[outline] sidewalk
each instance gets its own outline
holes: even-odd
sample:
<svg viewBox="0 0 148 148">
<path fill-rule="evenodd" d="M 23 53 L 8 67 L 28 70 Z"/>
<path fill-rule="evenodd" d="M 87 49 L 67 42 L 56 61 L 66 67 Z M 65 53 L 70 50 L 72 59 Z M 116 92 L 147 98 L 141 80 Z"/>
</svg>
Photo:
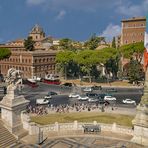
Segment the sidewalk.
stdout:
<svg viewBox="0 0 148 148">
<path fill-rule="evenodd" d="M 86 87 L 86 86 L 90 87 L 95 85 L 105 87 L 111 87 L 126 88 L 142 88 L 145 86 L 140 85 L 142 86 L 139 86 L 135 85 L 135 86 L 127 82 L 121 81 L 117 81 L 110 83 L 99 83 L 93 82 L 91 83 L 87 82 L 83 82 L 77 79 L 75 80 L 62 80 L 62 83 L 67 83 L 65 82 L 73 83 L 80 87 Z"/>
</svg>

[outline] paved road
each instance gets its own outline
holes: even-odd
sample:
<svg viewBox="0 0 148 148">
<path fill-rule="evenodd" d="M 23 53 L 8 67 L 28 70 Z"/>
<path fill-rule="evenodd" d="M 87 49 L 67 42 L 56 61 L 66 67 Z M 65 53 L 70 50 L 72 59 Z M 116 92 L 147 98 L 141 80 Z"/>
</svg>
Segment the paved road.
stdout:
<svg viewBox="0 0 148 148">
<path fill-rule="evenodd" d="M 84 93 L 80 87 L 71 88 L 67 87 L 63 87 L 56 85 L 52 85 L 41 83 L 40 82 L 39 87 L 35 88 L 32 88 L 25 85 L 25 86 L 22 91 L 22 93 L 25 97 L 27 99 L 31 101 L 31 104 L 35 104 L 37 98 L 42 98 L 50 91 L 55 91 L 60 95 L 56 96 L 53 96 L 53 99 L 51 99 L 51 104 L 55 105 L 64 104 L 72 104 L 78 101 L 75 99 L 69 99 L 68 96 L 69 93 L 74 91 L 80 93 Z M 126 105 L 122 103 L 122 100 L 126 98 L 130 98 L 135 100 L 137 104 L 140 102 L 141 97 L 143 93 L 143 89 L 139 88 L 116 88 L 117 92 L 112 92 L 112 95 L 116 97 L 117 98 L 116 105 L 120 107 L 136 107 L 133 105 Z M 101 90 L 95 91 L 93 92 L 100 93 L 106 93 L 106 90 L 110 87 L 106 87 Z"/>
</svg>

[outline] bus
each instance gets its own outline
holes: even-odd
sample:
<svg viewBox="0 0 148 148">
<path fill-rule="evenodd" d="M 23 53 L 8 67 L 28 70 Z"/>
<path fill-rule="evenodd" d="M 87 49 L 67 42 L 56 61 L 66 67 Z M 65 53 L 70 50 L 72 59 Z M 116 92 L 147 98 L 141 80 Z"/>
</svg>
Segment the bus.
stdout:
<svg viewBox="0 0 148 148">
<path fill-rule="evenodd" d="M 55 76 L 51 77 L 47 77 L 43 79 L 43 82 L 48 84 L 52 84 L 59 85 L 61 84 L 59 77 L 60 76 Z"/>
<path fill-rule="evenodd" d="M 27 80 L 23 80 L 23 84 L 26 84 L 32 87 L 33 88 L 38 87 L 38 86 L 37 82 L 33 79 L 25 79 Z"/>
</svg>

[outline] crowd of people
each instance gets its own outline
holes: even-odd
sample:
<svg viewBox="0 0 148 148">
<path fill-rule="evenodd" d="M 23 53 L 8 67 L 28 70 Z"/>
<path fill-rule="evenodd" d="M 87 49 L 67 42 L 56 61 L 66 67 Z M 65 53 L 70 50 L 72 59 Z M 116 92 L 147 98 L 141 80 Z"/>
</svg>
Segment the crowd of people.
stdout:
<svg viewBox="0 0 148 148">
<path fill-rule="evenodd" d="M 36 106 L 28 105 L 26 108 L 26 112 L 28 113 L 40 115 L 48 114 L 48 110 L 47 109 L 45 106 Z"/>
<path fill-rule="evenodd" d="M 53 106 L 55 105 L 51 104 L 48 106 L 30 106 L 32 105 L 27 106 L 27 113 L 35 114 L 40 115 L 51 113 L 65 113 L 74 112 L 93 111 L 100 111 L 104 112 L 106 108 L 107 108 L 109 107 L 105 105 L 95 104 L 87 104 L 79 103 L 75 103 L 71 105 L 68 104 L 58 105 Z M 114 108 L 112 105 L 111 109 L 113 110 Z"/>
</svg>

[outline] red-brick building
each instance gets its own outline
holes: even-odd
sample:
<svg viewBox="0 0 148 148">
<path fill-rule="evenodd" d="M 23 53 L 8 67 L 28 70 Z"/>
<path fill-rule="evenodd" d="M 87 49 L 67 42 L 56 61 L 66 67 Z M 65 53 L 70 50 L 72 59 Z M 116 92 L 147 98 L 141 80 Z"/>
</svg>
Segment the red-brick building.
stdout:
<svg viewBox="0 0 148 148">
<path fill-rule="evenodd" d="M 38 25 L 35 25 L 29 34 L 35 42 L 35 51 L 26 51 L 25 47 L 24 46 L 24 39 L 20 39 L 0 45 L 0 47 L 9 48 L 11 51 L 11 56 L 8 58 L 0 61 L 0 70 L 2 75 L 6 76 L 7 72 L 9 68 L 15 68 L 15 69 L 23 71 L 23 77 L 25 78 L 42 77 L 44 78 L 46 74 L 57 74 L 55 65 L 56 65 L 55 61 L 56 53 L 58 51 L 46 50 L 44 49 L 42 45 L 42 42 L 45 38 L 45 33 L 44 33 L 42 28 Z"/>
</svg>

